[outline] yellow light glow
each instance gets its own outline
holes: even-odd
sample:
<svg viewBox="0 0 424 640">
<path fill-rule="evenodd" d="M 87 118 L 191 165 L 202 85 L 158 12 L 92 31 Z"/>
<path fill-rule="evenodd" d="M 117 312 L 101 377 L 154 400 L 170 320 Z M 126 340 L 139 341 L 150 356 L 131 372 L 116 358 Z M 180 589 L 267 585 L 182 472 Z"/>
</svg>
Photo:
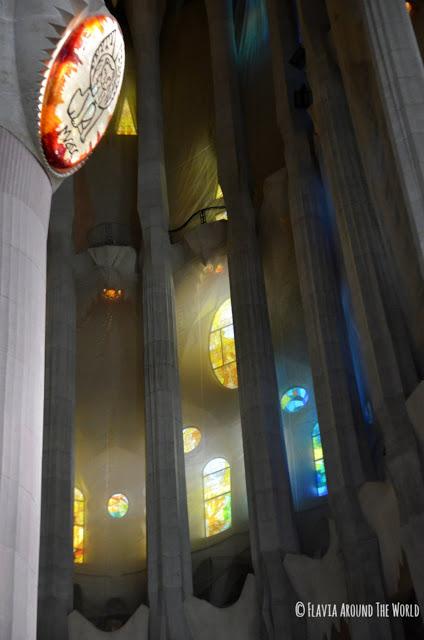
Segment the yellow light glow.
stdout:
<svg viewBox="0 0 424 640">
<path fill-rule="evenodd" d="M 115 302 L 123 298 L 123 290 L 121 289 L 109 288 L 104 288 L 102 292 L 102 296 L 108 301 Z"/>
<path fill-rule="evenodd" d="M 132 136 L 137 136 L 137 131 L 133 116 L 131 111 L 127 97 L 126 96 L 123 102 L 121 111 L 118 123 L 118 126 L 116 131 L 117 135 Z"/>
<path fill-rule="evenodd" d="M 410 14 L 412 12 L 413 8 L 413 4 L 411 2 L 407 1 L 405 3 L 405 7 L 408 13 Z"/>
<path fill-rule="evenodd" d="M 215 221 L 226 220 L 228 220 L 228 216 L 227 211 L 223 211 L 218 213 L 215 215 Z"/>
</svg>

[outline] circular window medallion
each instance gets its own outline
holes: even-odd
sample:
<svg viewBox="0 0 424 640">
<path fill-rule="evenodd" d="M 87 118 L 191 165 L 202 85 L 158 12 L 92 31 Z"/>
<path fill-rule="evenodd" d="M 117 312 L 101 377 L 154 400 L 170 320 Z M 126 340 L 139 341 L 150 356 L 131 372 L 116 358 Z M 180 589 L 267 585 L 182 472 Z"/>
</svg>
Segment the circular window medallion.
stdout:
<svg viewBox="0 0 424 640">
<path fill-rule="evenodd" d="M 108 501 L 107 507 L 109 514 L 112 518 L 122 518 L 128 513 L 129 503 L 127 497 L 124 495 L 119 493 L 111 496 Z"/>
<path fill-rule="evenodd" d="M 201 433 L 199 429 L 195 427 L 188 427 L 183 429 L 183 435 L 184 453 L 189 453 L 199 446 L 201 439 Z"/>
<path fill-rule="evenodd" d="M 306 389 L 302 387 L 292 387 L 286 391 L 283 395 L 281 399 L 281 406 L 284 411 L 290 413 L 295 413 L 299 411 L 305 407 L 309 399 L 308 393 Z"/>
<path fill-rule="evenodd" d="M 124 42 L 120 28 L 116 20 L 108 15 L 95 15 L 88 17 L 78 24 L 61 39 L 48 65 L 39 100 L 39 131 L 43 152 L 47 162 L 52 170 L 59 175 L 65 175 L 73 172 L 88 158 L 104 134 L 115 109 L 122 82 L 125 60 Z"/>
</svg>

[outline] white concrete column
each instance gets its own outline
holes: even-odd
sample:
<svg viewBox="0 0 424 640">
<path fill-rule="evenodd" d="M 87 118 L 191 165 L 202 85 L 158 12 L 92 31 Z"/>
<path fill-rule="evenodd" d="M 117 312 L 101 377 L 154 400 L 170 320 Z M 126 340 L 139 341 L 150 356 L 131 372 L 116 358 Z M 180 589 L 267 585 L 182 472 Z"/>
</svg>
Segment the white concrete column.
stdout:
<svg viewBox="0 0 424 640">
<path fill-rule="evenodd" d="M 66 640 L 68 636 L 68 615 L 73 609 L 73 481 L 76 326 L 76 306 L 73 267 L 74 253 L 72 239 L 72 226 L 74 214 L 74 181 L 69 177 L 54 194 L 48 239 L 45 388 L 43 449 L 42 492 L 38 610 L 38 640 Z"/>
<path fill-rule="evenodd" d="M 362 516 L 357 493 L 365 479 L 356 430 L 362 426 L 353 407 L 347 353 L 346 336 L 333 254 L 329 237 L 324 190 L 317 162 L 312 153 L 312 124 L 306 111 L 293 108 L 293 93 L 305 80 L 303 73 L 288 63 L 297 46 L 295 16 L 277 0 L 267 0 L 272 52 L 277 116 L 284 143 L 289 185 L 290 211 L 311 365 L 326 468 L 331 515 L 334 519 L 342 551 L 347 590 L 350 602 L 359 603 L 372 602 L 385 596 L 377 542 Z M 348 621 L 352 638 L 375 640 L 392 637 L 389 622 L 374 619 Z"/>
<path fill-rule="evenodd" d="M 421 272 L 424 277 L 424 125 L 422 117 L 424 106 L 424 65 L 409 16 L 403 0 L 359 0 L 371 50 L 373 54 L 373 60 L 388 128 L 400 178 L 417 252 L 420 262 Z"/>
<path fill-rule="evenodd" d="M 40 512 L 43 410 L 46 276 L 46 245 L 52 186 L 45 172 L 31 153 L 5 129 L 0 128 L 0 427 L 0 512 L 3 520 L 0 529 L 0 639 L 5 640 L 35 640 L 36 628 Z"/>
<path fill-rule="evenodd" d="M 314 112 L 335 207 L 336 220 L 347 277 L 352 297 L 352 303 L 360 337 L 360 345 L 367 374 L 373 407 L 385 441 L 387 471 L 397 495 L 400 509 L 404 549 L 407 557 L 418 601 L 424 605 L 424 483 L 423 474 L 412 424 L 408 415 L 396 356 L 388 326 L 374 263 L 369 232 L 369 222 L 371 203 L 343 88 L 337 67 L 329 58 L 325 40 L 328 29 L 324 0 L 318 0 L 312 5 L 306 0 L 298 0 L 302 22 L 302 28 L 307 54 L 307 68 L 314 95 Z"/>
<path fill-rule="evenodd" d="M 145 376 L 146 452 L 147 476 L 147 530 L 148 586 L 150 613 L 150 640 L 190 640 L 183 609 L 183 601 L 192 592 L 192 581 L 183 452 L 181 407 L 175 324 L 174 293 L 170 249 L 167 193 L 164 160 L 159 40 L 164 3 L 153 0 L 134 0 L 127 3 L 136 55 L 138 94 L 139 161 L 138 168 L 138 207 L 143 237 L 141 261 L 142 269 Z"/>
<path fill-rule="evenodd" d="M 274 359 L 261 258 L 255 226 L 255 213 L 249 191 L 247 176 L 248 171 L 235 56 L 235 45 L 232 3 L 225 0 L 206 0 L 211 47 L 215 100 L 216 128 L 219 176 L 229 216 L 228 249 L 230 284 L 237 353 L 240 408 L 249 510 L 249 521 L 252 557 L 259 590 L 260 605 L 268 639 L 295 638 L 299 632 L 293 612 L 292 592 L 282 562 L 286 552 L 296 552 L 298 547 L 282 426 Z"/>
</svg>

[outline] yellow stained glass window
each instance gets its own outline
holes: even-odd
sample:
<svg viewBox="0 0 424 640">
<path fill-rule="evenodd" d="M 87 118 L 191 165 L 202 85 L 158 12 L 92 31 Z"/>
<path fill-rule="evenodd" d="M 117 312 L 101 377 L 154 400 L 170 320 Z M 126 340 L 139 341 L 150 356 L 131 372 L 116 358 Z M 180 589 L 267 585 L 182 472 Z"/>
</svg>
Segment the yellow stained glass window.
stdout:
<svg viewBox="0 0 424 640">
<path fill-rule="evenodd" d="M 74 563 L 81 564 L 84 562 L 84 545 L 85 523 L 85 499 L 81 491 L 77 487 L 74 490 L 74 511 L 73 534 L 73 545 Z"/>
<path fill-rule="evenodd" d="M 133 136 L 137 135 L 137 130 L 136 126 L 130 107 L 127 96 L 123 101 L 121 110 L 118 121 L 118 125 L 116 131 L 117 135 Z"/>
<path fill-rule="evenodd" d="M 184 453 L 189 453 L 195 449 L 200 443 L 201 439 L 201 433 L 199 429 L 195 427 L 188 427 L 183 429 L 183 435 Z"/>
<path fill-rule="evenodd" d="M 227 299 L 219 308 L 214 317 L 211 328 L 209 339 L 209 350 L 211 365 L 216 377 L 222 385 L 233 390 L 238 387 L 238 383 L 236 359 L 236 352 L 231 304 L 231 300 Z"/>
<path fill-rule="evenodd" d="M 205 527 L 206 537 L 210 537 L 219 533 L 231 527 L 232 521 L 231 490 L 231 469 L 229 463 L 223 458 L 215 458 L 208 463 L 204 469 L 203 477 L 205 515 Z"/>
</svg>

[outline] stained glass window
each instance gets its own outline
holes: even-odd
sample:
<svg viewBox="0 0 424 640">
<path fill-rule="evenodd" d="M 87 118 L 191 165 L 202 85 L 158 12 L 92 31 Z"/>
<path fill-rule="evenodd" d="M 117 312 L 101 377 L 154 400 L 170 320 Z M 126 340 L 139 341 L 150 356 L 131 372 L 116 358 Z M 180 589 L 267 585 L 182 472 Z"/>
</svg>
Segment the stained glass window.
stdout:
<svg viewBox="0 0 424 640">
<path fill-rule="evenodd" d="M 112 495 L 109 499 L 107 507 L 109 514 L 112 518 L 122 518 L 128 513 L 129 504 L 128 500 L 126 496 L 120 493 Z"/>
<path fill-rule="evenodd" d="M 238 383 L 236 359 L 236 349 L 235 344 L 231 300 L 227 299 L 219 308 L 214 317 L 210 333 L 209 342 L 209 351 L 211 364 L 216 377 L 222 385 L 233 390 L 238 387 Z"/>
<path fill-rule="evenodd" d="M 133 136 L 137 135 L 137 130 L 133 115 L 127 97 L 125 97 L 123 101 L 116 131 L 117 135 Z"/>
<path fill-rule="evenodd" d="M 281 406 L 284 411 L 290 413 L 294 413 L 299 411 L 305 407 L 309 399 L 308 393 L 306 389 L 302 387 L 292 387 L 286 391 L 283 395 L 281 399 Z"/>
<path fill-rule="evenodd" d="M 206 537 L 210 537 L 219 533 L 231 527 L 232 521 L 231 494 L 231 469 L 229 464 L 224 458 L 217 458 L 210 461 L 204 469 L 203 477 L 205 515 L 205 523 Z"/>
<path fill-rule="evenodd" d="M 328 491 L 327 484 L 325 467 L 319 424 L 316 423 L 312 432 L 312 439 L 314 463 L 315 467 L 317 495 L 322 496 L 327 495 Z"/>
<path fill-rule="evenodd" d="M 221 187 L 218 183 L 215 195 L 215 200 L 222 199 L 224 198 L 224 195 Z"/>
<path fill-rule="evenodd" d="M 85 500 L 81 491 L 76 487 L 74 490 L 74 511 L 73 534 L 73 547 L 74 563 L 81 564 L 84 562 L 84 544 L 85 522 Z"/>
<path fill-rule="evenodd" d="M 183 429 L 183 435 L 184 453 L 189 453 L 195 449 L 200 443 L 201 439 L 201 433 L 199 429 L 195 427 L 187 427 Z"/>
</svg>

